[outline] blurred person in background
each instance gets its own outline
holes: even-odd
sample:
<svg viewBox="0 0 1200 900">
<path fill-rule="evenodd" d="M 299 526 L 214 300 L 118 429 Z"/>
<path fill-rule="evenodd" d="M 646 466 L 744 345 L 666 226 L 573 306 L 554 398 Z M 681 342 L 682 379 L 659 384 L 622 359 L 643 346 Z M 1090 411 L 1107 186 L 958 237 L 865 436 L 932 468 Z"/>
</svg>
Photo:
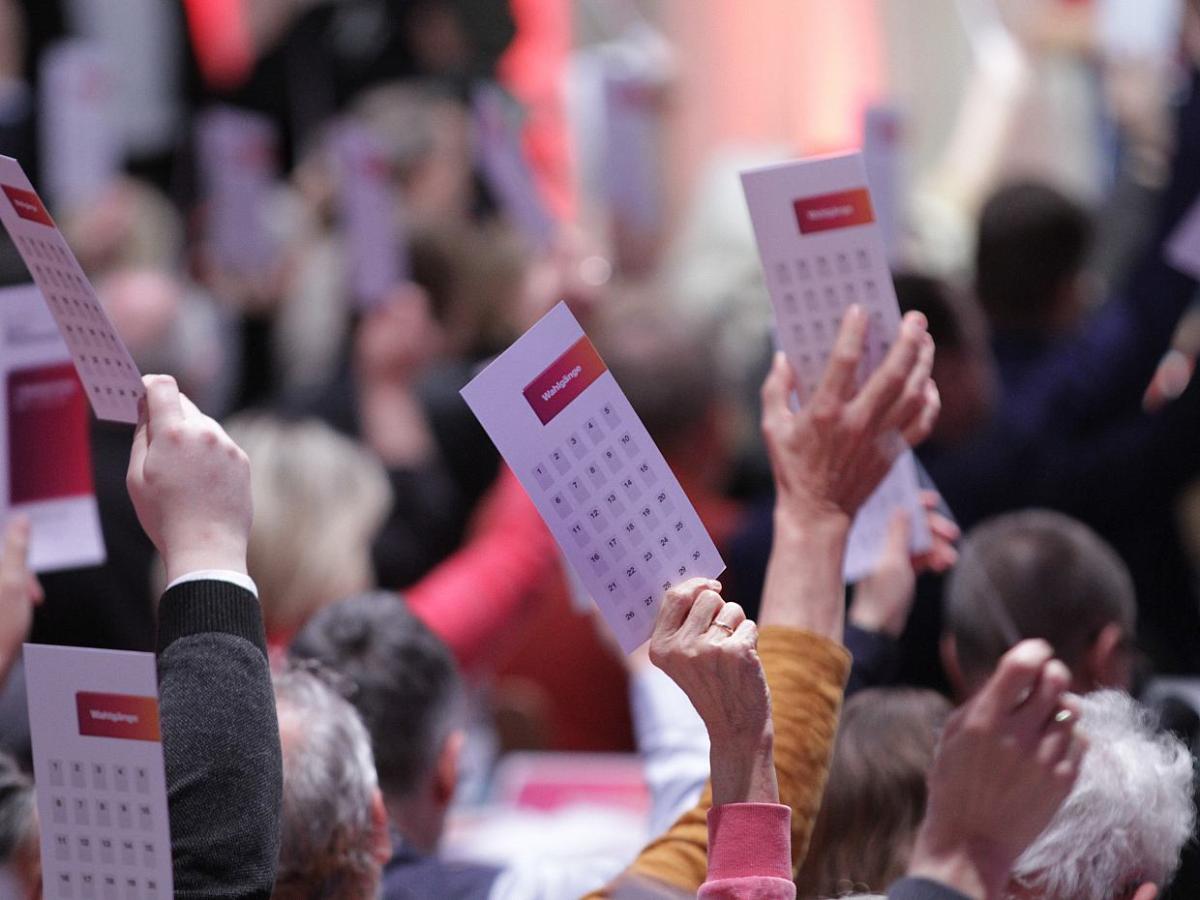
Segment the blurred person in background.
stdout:
<svg viewBox="0 0 1200 900">
<path fill-rule="evenodd" d="M 14 900 L 34 900 L 42 896 L 41 883 L 40 850 L 37 808 L 32 781 L 23 774 L 15 761 L 6 754 L 0 753 L 0 896 Z"/>
<path fill-rule="evenodd" d="M 916 833 L 925 814 L 926 780 L 934 758 L 939 733 L 952 709 L 950 703 L 935 691 L 899 688 L 878 688 L 861 691 L 848 699 L 843 709 L 826 787 L 807 854 L 795 877 L 797 895 L 800 899 L 839 896 L 849 890 L 883 889 L 906 873 Z"/>
<path fill-rule="evenodd" d="M 369 549 L 388 512 L 390 501 L 388 482 L 382 467 L 366 450 L 316 421 L 287 422 L 264 415 L 242 415 L 229 422 L 229 433 L 250 458 L 255 513 L 248 558 L 250 573 L 259 588 L 268 640 L 274 652 L 282 649 L 313 615 L 331 602 L 375 585 Z"/>
<path fill-rule="evenodd" d="M 300 668 L 289 668 L 273 677 L 283 756 L 283 791 L 280 854 L 272 900 L 369 900 L 377 896 L 382 866 L 390 854 L 390 841 L 369 738 L 355 709 L 318 675 Z"/>
</svg>

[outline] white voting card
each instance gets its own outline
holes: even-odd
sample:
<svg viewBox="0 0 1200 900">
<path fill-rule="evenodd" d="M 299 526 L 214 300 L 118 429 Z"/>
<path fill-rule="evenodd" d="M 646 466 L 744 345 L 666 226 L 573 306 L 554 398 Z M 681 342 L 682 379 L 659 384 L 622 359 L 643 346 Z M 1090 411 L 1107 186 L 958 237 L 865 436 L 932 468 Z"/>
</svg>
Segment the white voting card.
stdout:
<svg viewBox="0 0 1200 900">
<path fill-rule="evenodd" d="M 70 350 L 71 355 L 92 407 L 99 419 L 136 424 L 138 400 L 144 392 L 140 372 L 107 315 L 79 263 L 16 160 L 0 155 L 0 218 L 50 309 Z"/>
<path fill-rule="evenodd" d="M 71 359 L 71 355 L 37 287 L 31 285 L 0 289 L 0 460 L 0 524 L 13 512 L 28 516 L 31 526 L 29 565 L 34 572 L 98 565 L 106 559 L 93 484 L 86 398 Z"/>
<path fill-rule="evenodd" d="M 374 134 L 364 125 L 346 121 L 332 131 L 331 148 L 337 177 L 339 214 L 343 234 L 349 289 L 357 306 L 365 308 L 377 304 L 408 274 L 405 247 L 398 207 L 398 191 L 392 187 L 389 160 Z"/>
<path fill-rule="evenodd" d="M 493 86 L 477 88 L 472 98 L 476 140 L 477 159 L 487 185 L 494 194 L 502 210 L 516 227 L 537 247 L 544 247 L 550 243 L 554 230 L 554 222 L 545 205 L 523 148 L 519 125 L 511 120 L 512 104 L 501 89 Z"/>
<path fill-rule="evenodd" d="M 1168 263 L 1180 271 L 1194 278 L 1200 279 L 1200 201 L 1196 201 L 1189 209 L 1168 239 L 1164 249 L 1164 254 Z"/>
<path fill-rule="evenodd" d="M 880 103 L 867 106 L 863 113 L 863 143 L 862 150 L 870 193 L 889 263 L 894 265 L 900 258 L 903 195 L 901 181 L 901 166 L 903 122 L 900 112 L 895 106 Z"/>
<path fill-rule="evenodd" d="M 115 117 L 114 76 L 102 45 L 88 39 L 72 39 L 56 43 L 43 55 L 40 66 L 39 105 L 39 143 L 41 150 L 43 185 L 53 207 L 59 211 L 72 209 L 93 201 L 112 184 L 120 171 L 122 154 Z"/>
<path fill-rule="evenodd" d="M 862 156 L 858 153 L 786 163 L 743 172 L 742 181 L 774 311 L 778 341 L 797 375 L 799 402 L 804 403 L 820 381 L 845 309 L 855 302 L 869 315 L 867 351 L 860 377 L 864 378 L 881 362 L 899 329 L 900 313 L 888 265 L 885 245 L 873 209 Z M 871 572 L 883 548 L 890 517 L 898 507 L 908 510 L 912 524 L 912 551 L 927 551 L 931 541 L 920 499 L 914 457 L 908 450 L 901 455 L 882 484 L 859 511 L 850 535 L 845 564 L 845 577 L 853 582 Z"/>
<path fill-rule="evenodd" d="M 219 106 L 208 109 L 197 118 L 196 133 L 202 193 L 207 207 L 204 220 L 206 241 L 217 265 L 226 271 L 244 274 L 261 273 L 268 270 L 275 258 L 275 243 L 268 230 L 265 216 L 276 174 L 277 138 L 275 127 L 266 116 L 232 107 Z"/>
<path fill-rule="evenodd" d="M 566 305 L 561 302 L 463 389 L 464 398 L 526 490 L 573 568 L 627 653 L 649 638 L 663 591 L 690 577 L 716 578 L 725 569 L 721 557 L 684 492 L 628 400 Z"/>
<path fill-rule="evenodd" d="M 605 72 L 603 84 L 606 130 L 605 139 L 604 186 L 615 225 L 636 237 L 653 238 L 659 235 L 665 218 L 665 202 L 661 162 L 661 131 L 664 79 L 660 73 L 637 73 L 610 63 Z"/>
<path fill-rule="evenodd" d="M 173 876 L 164 765 L 159 723 L 155 658 L 153 654 L 25 644 L 24 659 L 37 800 L 41 831 L 41 855 L 45 899 L 55 900 L 169 900 L 173 895 Z"/>
</svg>

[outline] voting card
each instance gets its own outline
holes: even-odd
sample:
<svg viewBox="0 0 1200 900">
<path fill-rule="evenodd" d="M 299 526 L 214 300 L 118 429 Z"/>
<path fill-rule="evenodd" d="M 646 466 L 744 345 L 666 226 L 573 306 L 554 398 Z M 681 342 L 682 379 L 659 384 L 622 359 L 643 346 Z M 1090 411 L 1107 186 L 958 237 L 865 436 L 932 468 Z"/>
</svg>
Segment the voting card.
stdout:
<svg viewBox="0 0 1200 900">
<path fill-rule="evenodd" d="M 362 309 L 377 305 L 401 281 L 409 277 L 399 206 L 399 192 L 392 183 L 390 162 L 379 142 L 367 126 L 348 121 L 335 128 L 331 138 L 331 149 L 335 165 L 339 208 L 349 289 L 356 305 Z"/>
<path fill-rule="evenodd" d="M 32 524 L 28 566 L 35 572 L 99 565 L 105 560 L 105 550 L 93 487 L 87 402 L 68 349 L 38 289 L 32 285 L 0 289 L 0 459 L 0 472 L 5 473 L 0 491 L 0 523 L 13 513 L 26 515 Z"/>
<path fill-rule="evenodd" d="M 72 39 L 56 43 L 47 50 L 40 63 L 39 108 L 39 140 L 45 192 L 56 210 L 71 210 L 94 201 L 112 185 L 121 168 L 122 152 L 114 116 L 114 78 L 102 45 L 86 39 Z"/>
<path fill-rule="evenodd" d="M 500 88 L 484 85 L 476 90 L 472 99 L 476 137 L 477 160 L 485 180 L 503 212 L 535 247 L 544 248 L 551 243 L 556 225 L 544 202 L 523 148 L 519 124 L 512 120 L 513 104 Z"/>
<path fill-rule="evenodd" d="M 603 85 L 606 128 L 604 182 L 615 230 L 638 242 L 653 242 L 661 236 L 665 220 L 665 201 L 661 164 L 661 124 L 664 104 L 665 80 L 661 75 L 636 73 L 610 63 L 605 73 Z"/>
<path fill-rule="evenodd" d="M 138 401 L 144 392 L 140 372 L 114 327 L 77 260 L 17 161 L 0 155 L 0 219 L 41 292 L 65 340 L 92 407 L 99 419 L 135 424 L 138 418 Z"/>
<path fill-rule="evenodd" d="M 1163 252 L 1168 263 L 1179 271 L 1200 280 L 1200 200 L 1193 203 L 1167 240 Z"/>
<path fill-rule="evenodd" d="M 206 205 L 204 230 L 206 242 L 217 266 L 226 271 L 241 274 L 260 274 L 269 270 L 275 260 L 276 246 L 267 226 L 266 213 L 275 180 L 278 148 L 276 130 L 269 118 L 259 114 L 231 107 L 219 106 L 207 110 L 198 117 L 196 128 L 197 148 L 202 193 Z"/>
<path fill-rule="evenodd" d="M 875 216 L 861 153 L 792 162 L 743 172 L 742 181 L 775 315 L 777 339 L 797 375 L 799 402 L 806 402 L 822 376 L 846 307 L 856 303 L 869 315 L 869 326 L 866 355 L 860 377 L 864 378 L 880 364 L 899 329 L 900 313 L 888 265 L 885 245 Z M 921 504 L 913 454 L 908 450 L 899 457 L 885 480 L 859 511 L 850 535 L 845 562 L 846 579 L 856 581 L 871 572 L 882 551 L 891 514 L 897 509 L 907 509 L 912 523 L 912 550 L 919 553 L 929 549 L 931 538 Z"/>
<path fill-rule="evenodd" d="M 25 644 L 24 661 L 40 830 L 44 895 L 48 900 L 119 899 L 168 900 L 174 895 L 166 783 L 160 731 L 155 658 L 153 654 Z"/>
<path fill-rule="evenodd" d="M 870 194 L 886 251 L 889 264 L 895 264 L 899 261 L 901 247 L 903 194 L 901 188 L 901 166 L 903 123 L 897 107 L 886 104 L 871 104 L 863 112 L 863 145 L 862 150 Z"/>
<path fill-rule="evenodd" d="M 561 302 L 462 390 L 465 399 L 533 501 L 564 554 L 627 653 L 649 639 L 663 592 L 690 577 L 716 578 L 724 569 L 723 561 L 695 511 L 640 419 L 569 309 Z"/>
</svg>

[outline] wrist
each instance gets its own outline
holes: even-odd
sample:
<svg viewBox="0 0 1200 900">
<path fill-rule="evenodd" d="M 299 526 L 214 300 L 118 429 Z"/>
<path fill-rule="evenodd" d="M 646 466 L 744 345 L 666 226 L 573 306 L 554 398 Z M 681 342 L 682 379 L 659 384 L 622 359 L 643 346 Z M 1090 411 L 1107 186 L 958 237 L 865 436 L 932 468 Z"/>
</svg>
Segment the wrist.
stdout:
<svg viewBox="0 0 1200 900">
<path fill-rule="evenodd" d="M 776 539 L 810 543 L 845 544 L 852 524 L 852 519 L 836 507 L 812 508 L 802 511 L 796 509 L 794 505 L 781 498 L 776 501 L 773 516 Z"/>
<path fill-rule="evenodd" d="M 903 630 L 904 619 L 893 615 L 889 615 L 887 611 L 876 609 L 871 604 L 861 602 L 857 596 L 850 606 L 847 615 L 848 622 L 857 628 L 872 633 L 884 635 L 893 639 L 898 638 Z"/>
<path fill-rule="evenodd" d="M 761 803 L 778 803 L 779 797 L 773 755 L 773 729 L 769 722 L 760 730 L 743 731 L 729 730 L 718 732 L 710 731 L 710 769 L 713 806 L 750 802 Z"/>
<path fill-rule="evenodd" d="M 162 555 L 168 584 L 190 573 L 206 570 L 218 570 L 235 572 L 243 575 L 248 574 L 247 561 L 247 548 L 245 540 L 230 536 L 210 535 L 206 540 L 192 541 L 177 549 L 164 549 Z"/>
</svg>

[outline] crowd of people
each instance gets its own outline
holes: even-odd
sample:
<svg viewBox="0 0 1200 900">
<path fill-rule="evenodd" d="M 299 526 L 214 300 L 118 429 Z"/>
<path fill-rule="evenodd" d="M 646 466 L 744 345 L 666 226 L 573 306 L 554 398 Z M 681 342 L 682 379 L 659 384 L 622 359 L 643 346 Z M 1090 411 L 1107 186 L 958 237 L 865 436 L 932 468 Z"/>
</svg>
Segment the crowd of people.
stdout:
<svg viewBox="0 0 1200 900">
<path fill-rule="evenodd" d="M 979 207 L 969 273 L 897 267 L 895 285 L 904 318 L 884 360 L 865 373 L 870 317 L 847 308 L 819 386 L 801 407 L 792 402 L 795 374 L 766 331 L 767 292 L 702 303 L 680 271 L 711 272 L 703 243 L 645 241 L 572 224 L 551 126 L 530 114 L 528 200 L 555 226 L 544 234 L 480 168 L 478 92 L 513 80 L 509 50 L 536 31 L 537 4 L 486 0 L 266 0 L 245 4 L 235 54 L 197 2 L 163 3 L 134 29 L 157 45 L 142 117 L 123 109 L 124 171 L 98 194 L 54 200 L 54 214 L 141 370 L 147 390 L 136 429 L 97 421 L 89 427 L 94 485 L 108 558 L 101 567 L 32 574 L 29 520 L 10 517 L 0 550 L 0 899 L 41 897 L 38 820 L 21 652 L 24 641 L 155 653 L 176 897 L 347 900 L 421 898 L 894 898 L 898 900 L 1147 900 L 1196 896 L 1200 885 L 1196 808 L 1200 712 L 1176 686 L 1200 676 L 1200 589 L 1185 496 L 1200 471 L 1200 381 L 1189 379 L 1200 346 L 1187 326 L 1198 283 L 1165 249 L 1200 198 L 1200 59 L 1181 52 L 1169 161 L 1120 263 L 1096 258 L 1111 226 L 1061 184 L 1028 178 L 999 184 Z M 580 594 L 537 511 L 457 393 L 474 373 L 562 299 L 583 324 L 729 564 L 718 580 L 692 578 L 665 591 L 649 643 L 626 657 Z M 642 849 L 623 853 L 597 835 L 557 853 L 487 861 L 447 851 L 457 812 L 479 802 L 502 759 L 516 751 L 637 753 L 648 795 Z M 231 266 L 214 245 L 193 123 L 214 102 L 253 109 L 278 130 L 280 175 L 261 211 L 270 251 L 257 267 Z M 38 172 L 39 63 L 57 39 L 89 30 L 118 48 L 124 38 L 64 0 L 0 0 L 0 148 Z M 356 254 L 338 210 L 343 178 L 329 141 L 348 122 L 369 132 L 385 153 L 400 280 L 368 302 L 355 296 Z M 921 462 L 929 551 L 910 556 L 911 519 L 897 512 L 874 572 L 847 586 L 842 569 L 854 517 L 907 447 Z M 29 280 L 13 249 L 2 247 L 0 284 Z"/>
</svg>

